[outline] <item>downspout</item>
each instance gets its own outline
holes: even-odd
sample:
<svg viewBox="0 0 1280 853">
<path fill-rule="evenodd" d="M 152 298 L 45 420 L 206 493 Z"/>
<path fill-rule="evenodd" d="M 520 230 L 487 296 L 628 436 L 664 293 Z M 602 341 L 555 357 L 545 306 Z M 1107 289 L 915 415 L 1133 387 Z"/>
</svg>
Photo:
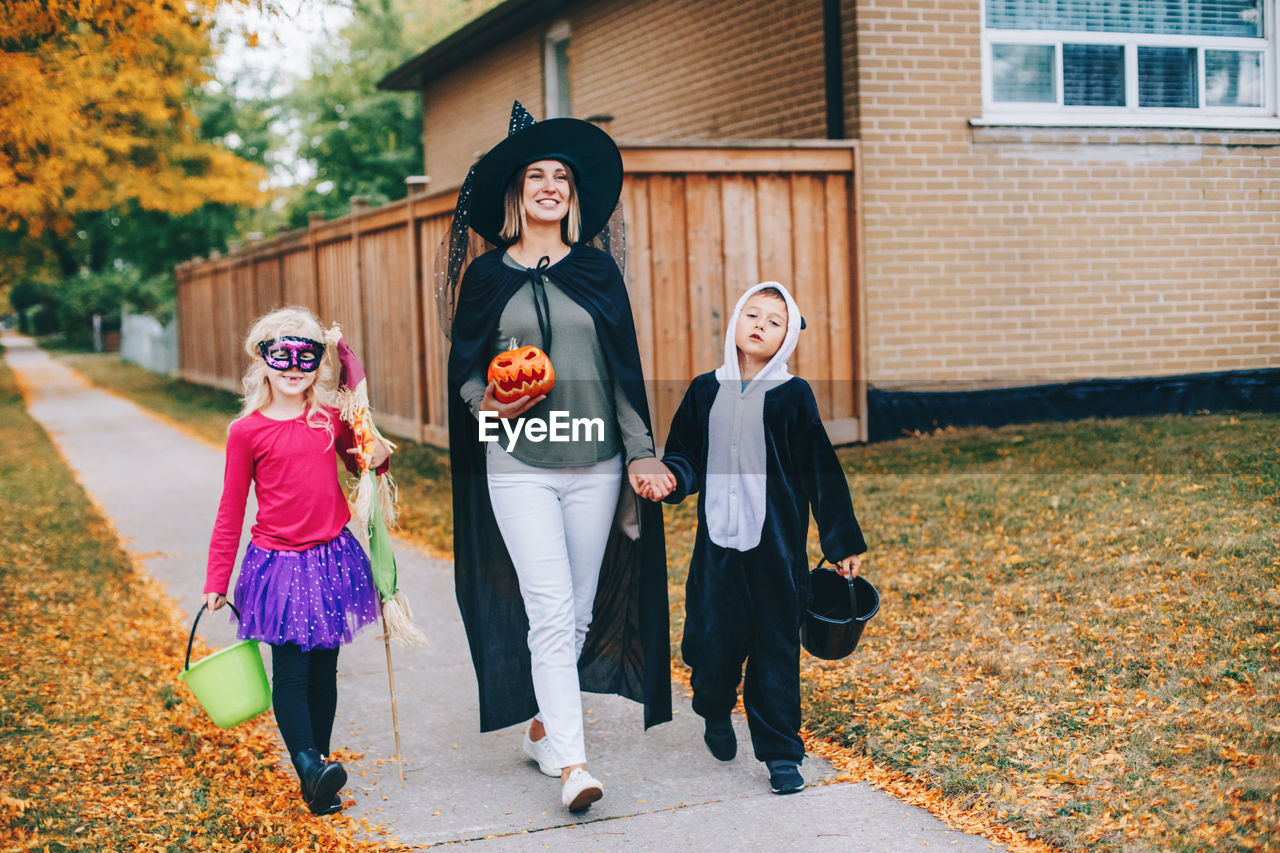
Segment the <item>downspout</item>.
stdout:
<svg viewBox="0 0 1280 853">
<path fill-rule="evenodd" d="M 824 81 L 825 85 L 826 127 L 828 139 L 845 139 L 843 68 L 842 47 L 841 0 L 823 0 Z"/>
</svg>

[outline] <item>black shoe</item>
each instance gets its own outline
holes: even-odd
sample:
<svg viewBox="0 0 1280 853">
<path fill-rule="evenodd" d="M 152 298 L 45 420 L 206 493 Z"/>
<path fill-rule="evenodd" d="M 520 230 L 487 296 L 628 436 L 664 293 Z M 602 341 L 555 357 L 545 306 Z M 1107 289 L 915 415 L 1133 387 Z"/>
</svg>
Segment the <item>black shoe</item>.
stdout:
<svg viewBox="0 0 1280 853">
<path fill-rule="evenodd" d="M 335 794 L 331 803 L 327 808 L 315 814 L 319 816 L 324 816 L 334 814 L 340 812 L 343 808 L 342 799 L 340 794 Z"/>
<path fill-rule="evenodd" d="M 727 762 L 732 760 L 736 757 L 737 742 L 730 718 L 726 718 L 718 720 L 705 720 L 704 741 L 712 755 L 719 760 Z"/>
<path fill-rule="evenodd" d="M 299 775 L 303 799 L 313 815 L 325 815 L 341 809 L 341 803 L 335 796 L 348 779 L 345 770 L 340 762 L 325 762 L 315 749 L 306 749 L 294 755 L 294 763 Z M 336 802 L 337 809 L 333 809 Z"/>
<path fill-rule="evenodd" d="M 798 770 L 797 762 L 783 759 L 784 760 L 769 760 L 765 762 L 770 774 L 770 783 L 772 794 L 789 794 L 798 792 L 804 788 L 804 781 Z"/>
</svg>

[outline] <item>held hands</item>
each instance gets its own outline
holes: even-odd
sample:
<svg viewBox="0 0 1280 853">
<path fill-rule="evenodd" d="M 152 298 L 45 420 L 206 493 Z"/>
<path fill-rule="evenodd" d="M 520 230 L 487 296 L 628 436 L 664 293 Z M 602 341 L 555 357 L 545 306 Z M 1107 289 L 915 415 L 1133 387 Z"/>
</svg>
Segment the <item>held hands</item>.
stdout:
<svg viewBox="0 0 1280 853">
<path fill-rule="evenodd" d="M 546 399 L 546 395 L 541 395 L 535 398 L 531 398 L 527 395 L 509 403 L 499 402 L 494 394 L 496 384 L 491 381 L 486 387 L 483 399 L 479 407 L 479 411 L 492 411 L 497 413 L 499 418 L 506 419 L 518 417 L 530 408 Z"/>
<path fill-rule="evenodd" d="M 861 557 L 858 555 L 851 555 L 839 561 L 833 568 L 841 575 L 847 579 L 851 580 L 859 574 L 861 563 Z"/>
<path fill-rule="evenodd" d="M 226 597 L 224 594 L 212 593 L 205 593 L 203 597 L 203 601 L 207 608 L 211 612 L 216 611 L 226 604 Z"/>
<path fill-rule="evenodd" d="M 665 464 L 653 457 L 649 457 L 633 460 L 627 467 L 627 474 L 630 485 L 637 495 L 652 501 L 659 501 L 668 496 L 676 488 L 676 479 Z"/>
</svg>

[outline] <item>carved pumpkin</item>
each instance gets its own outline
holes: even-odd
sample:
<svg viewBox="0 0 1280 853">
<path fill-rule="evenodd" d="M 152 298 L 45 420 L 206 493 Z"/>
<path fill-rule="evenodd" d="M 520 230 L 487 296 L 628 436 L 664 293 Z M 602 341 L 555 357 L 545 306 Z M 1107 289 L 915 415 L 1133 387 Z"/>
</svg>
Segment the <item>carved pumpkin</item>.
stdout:
<svg viewBox="0 0 1280 853">
<path fill-rule="evenodd" d="M 504 404 L 513 402 L 525 396 L 536 397 L 549 393 L 555 385 L 554 370 L 548 356 L 537 347 L 530 345 L 500 353 L 492 360 L 488 368 L 487 379 L 495 384 L 494 397 Z"/>
</svg>

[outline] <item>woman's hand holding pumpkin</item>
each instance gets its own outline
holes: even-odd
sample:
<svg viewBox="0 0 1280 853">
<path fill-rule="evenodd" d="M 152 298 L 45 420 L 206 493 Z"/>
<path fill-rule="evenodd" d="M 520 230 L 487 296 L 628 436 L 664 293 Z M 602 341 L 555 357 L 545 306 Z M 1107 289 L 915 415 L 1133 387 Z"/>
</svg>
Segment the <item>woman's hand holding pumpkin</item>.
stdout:
<svg viewBox="0 0 1280 853">
<path fill-rule="evenodd" d="M 676 488 L 676 479 L 665 464 L 653 456 L 634 460 L 626 467 L 629 483 L 638 496 L 657 502 L 668 496 Z"/>
<path fill-rule="evenodd" d="M 495 397 L 496 382 L 490 381 L 486 387 L 484 395 L 479 407 L 479 411 L 492 411 L 497 413 L 499 418 L 507 419 L 518 417 L 530 408 L 546 399 L 546 395 L 541 395 L 535 398 L 524 396 L 510 403 L 503 403 Z"/>
</svg>

